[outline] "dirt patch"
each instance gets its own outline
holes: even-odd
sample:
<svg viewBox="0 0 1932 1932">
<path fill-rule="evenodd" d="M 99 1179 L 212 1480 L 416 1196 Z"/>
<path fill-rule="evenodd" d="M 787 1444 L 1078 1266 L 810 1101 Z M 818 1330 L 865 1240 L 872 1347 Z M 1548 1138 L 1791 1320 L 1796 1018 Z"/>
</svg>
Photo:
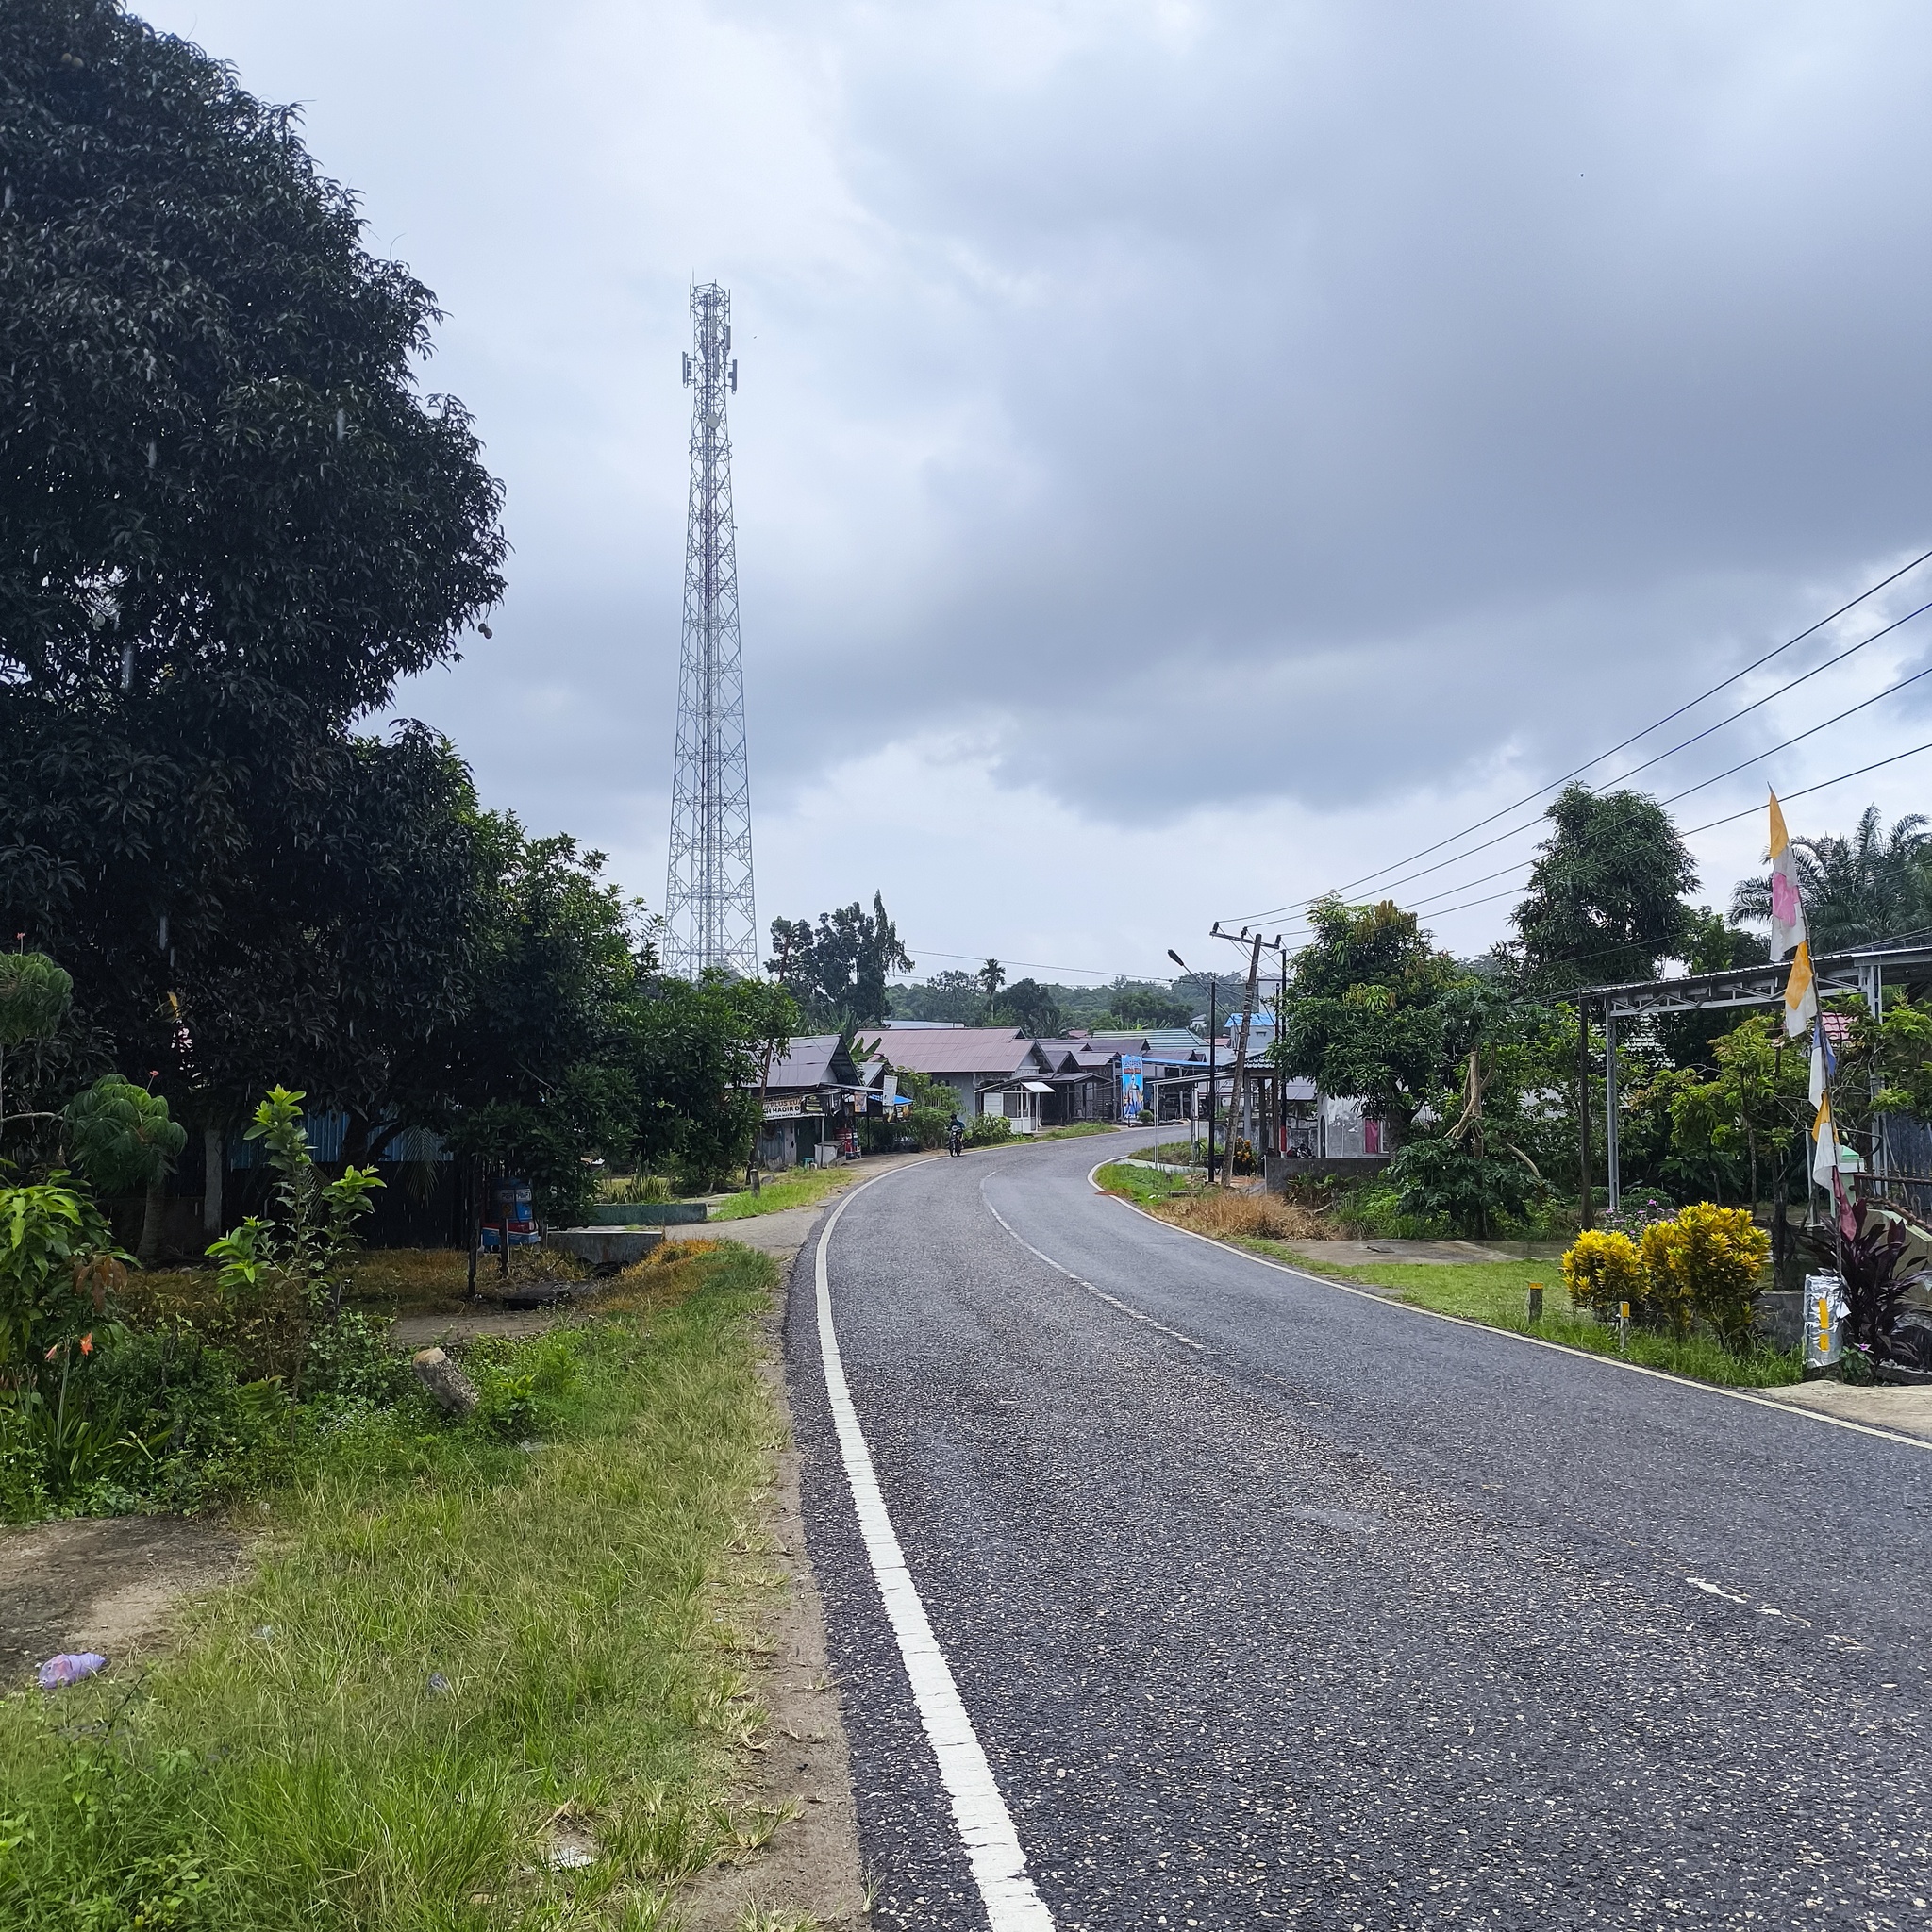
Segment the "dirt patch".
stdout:
<svg viewBox="0 0 1932 1932">
<path fill-rule="evenodd" d="M 761 1371 L 780 1413 L 784 1440 L 766 1524 L 767 1558 L 789 1581 L 778 1602 L 758 1607 L 755 1619 L 772 1647 L 768 1655 L 744 1659 L 770 1715 L 758 1754 L 732 1795 L 733 1811 L 795 1807 L 796 1815 L 780 1824 L 763 1852 L 702 1873 L 680 1895 L 679 1904 L 693 1932 L 721 1932 L 740 1925 L 754 1909 L 811 1918 L 826 1928 L 857 1928 L 865 1923 L 866 1912 L 848 1745 L 838 1691 L 829 1674 L 823 1607 L 807 1556 L 799 1491 L 799 1467 L 784 1378 L 780 1325 L 786 1295 L 782 1287 L 761 1325 Z"/>
<path fill-rule="evenodd" d="M 161 1636 L 179 1597 L 230 1581 L 245 1548 L 242 1537 L 218 1524 L 163 1516 L 55 1523 L 0 1532 L 0 1681 L 18 1678 L 57 1651 L 95 1650 L 118 1664 L 128 1653 L 150 1647 Z"/>
</svg>

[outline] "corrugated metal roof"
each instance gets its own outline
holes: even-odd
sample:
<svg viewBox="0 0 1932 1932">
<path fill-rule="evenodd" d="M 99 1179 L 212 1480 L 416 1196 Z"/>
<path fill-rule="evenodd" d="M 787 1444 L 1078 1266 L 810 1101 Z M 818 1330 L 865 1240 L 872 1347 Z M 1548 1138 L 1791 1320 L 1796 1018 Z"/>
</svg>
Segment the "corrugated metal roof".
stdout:
<svg viewBox="0 0 1932 1932">
<path fill-rule="evenodd" d="M 942 1030 L 897 1030 L 874 1036 L 871 1029 L 862 1029 L 860 1051 L 884 1057 L 891 1065 L 931 1075 L 960 1074 L 1010 1076 L 1035 1057 L 1035 1042 L 1022 1037 L 1016 1029 L 962 1028 Z"/>
<path fill-rule="evenodd" d="M 832 1072 L 832 1063 L 841 1037 L 835 1033 L 822 1036 L 806 1036 L 793 1039 L 785 1057 L 773 1061 L 768 1087 L 773 1091 L 802 1089 L 840 1084 Z"/>
</svg>

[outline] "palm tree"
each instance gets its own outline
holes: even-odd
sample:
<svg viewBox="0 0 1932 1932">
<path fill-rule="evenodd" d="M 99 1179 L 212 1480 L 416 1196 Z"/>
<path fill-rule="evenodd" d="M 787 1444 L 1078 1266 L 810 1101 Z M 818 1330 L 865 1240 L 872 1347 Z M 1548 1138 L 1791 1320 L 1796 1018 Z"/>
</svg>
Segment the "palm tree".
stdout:
<svg viewBox="0 0 1932 1932">
<path fill-rule="evenodd" d="M 1911 931 L 1926 923 L 1932 898 L 1932 848 L 1924 814 L 1902 816 L 1886 833 L 1876 805 L 1868 806 L 1850 840 L 1828 834 L 1792 839 L 1810 945 L 1817 955 Z M 1740 880 L 1730 902 L 1733 920 L 1743 923 L 1768 924 L 1772 905 L 1769 874 Z"/>
</svg>

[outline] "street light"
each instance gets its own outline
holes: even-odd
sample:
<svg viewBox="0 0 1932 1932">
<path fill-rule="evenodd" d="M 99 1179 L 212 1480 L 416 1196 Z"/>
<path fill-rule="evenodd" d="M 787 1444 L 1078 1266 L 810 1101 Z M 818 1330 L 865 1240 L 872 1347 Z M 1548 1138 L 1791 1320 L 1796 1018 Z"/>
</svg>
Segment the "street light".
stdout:
<svg viewBox="0 0 1932 1932">
<path fill-rule="evenodd" d="M 1216 998 L 1218 991 L 1218 975 L 1210 975 L 1208 1088 L 1207 1174 L 1208 1184 L 1212 1186 L 1215 1176 L 1214 1120 L 1216 1104 Z M 1167 955 L 1187 975 L 1195 976 L 1192 970 L 1174 949 L 1170 948 Z"/>
</svg>

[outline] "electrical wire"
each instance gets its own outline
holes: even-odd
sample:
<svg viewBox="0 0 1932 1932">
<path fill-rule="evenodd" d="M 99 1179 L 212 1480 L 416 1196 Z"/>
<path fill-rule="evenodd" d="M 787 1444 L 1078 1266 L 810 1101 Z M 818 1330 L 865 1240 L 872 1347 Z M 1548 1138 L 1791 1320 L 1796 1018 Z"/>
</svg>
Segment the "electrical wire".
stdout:
<svg viewBox="0 0 1932 1932">
<path fill-rule="evenodd" d="M 1932 740 L 1919 745 L 1794 791 L 1780 794 L 1780 805 L 1786 805 L 1812 794 L 1927 752 L 1932 752 Z M 1049 963 L 1010 959 L 1002 964 L 1022 966 L 1037 971 L 1061 972 L 1102 980 L 1127 979 L 1141 979 L 1152 984 L 1160 984 L 1158 975 L 1142 973 L 1131 973 L 1122 970 L 1104 972 L 1098 969 L 1077 969 Z M 1742 821 L 1765 811 L 1767 808 L 1762 804 L 1755 804 L 1742 809 L 1684 830 L 1678 836 L 1687 839 Z M 1434 908 L 1431 917 L 1444 917 L 1456 912 L 1513 896 L 1513 889 L 1452 906 Z M 990 956 L 981 954 L 962 955 L 914 945 L 908 941 L 908 950 L 920 952 L 931 957 L 958 959 L 982 959 Z M 1525 860 L 1522 864 L 1478 879 L 1464 882 L 1462 886 L 1450 889 L 1435 896 L 1445 897 L 1456 891 L 1465 890 L 1469 886 L 1487 882 L 1491 878 L 1506 875 L 1507 872 L 1523 870 L 1533 864 L 1534 860 Z M 1576 963 L 1582 959 L 1600 956 L 1595 953 L 1570 957 L 1551 963 Z M 1426 900 L 1402 909 L 1412 911 L 1425 909 L 1429 904 Z M 1621 946 L 1603 949 L 1606 953 L 1625 950 Z M 1932 667 L 1928 667 L 1928 671 L 1916 674 L 1915 677 L 1932 674 Z M 1224 934 L 1222 936 L 1240 942 L 1237 935 Z M 1880 692 L 1877 697 L 1889 696 L 1890 692 Z M 1216 976 L 1225 978 L 1234 976 L 1222 974 Z M 1868 704 L 1878 701 L 1874 698 L 1864 702 Z M 1767 752 L 1759 757 L 1768 757 L 1773 754 Z M 1199 973 L 1198 977 L 1210 976 Z M 1854 711 L 1864 707 L 1853 707 Z M 1687 797 L 1688 792 L 1677 795 Z M 1839 722 L 1833 719 L 1826 724 Z M 1914 682 L 1915 678 L 1903 681 Z M 1813 729 L 1825 728 L 1822 725 Z M 1800 736 L 1812 735 L 1808 732 Z M 1787 742 L 1799 741 L 1795 739 Z M 1839 715 L 1846 716 L 1849 712 Z"/>
<path fill-rule="evenodd" d="M 1926 611 L 1932 609 L 1932 602 L 1928 602 L 1839 655 L 1749 705 L 1707 727 L 1703 731 L 1627 772 L 1607 779 L 1588 788 L 1593 793 L 1599 793 L 1613 785 L 1621 786 L 1633 776 L 1708 736 L 1740 718 L 1784 695 L 1800 684 L 1840 662 L 1847 658 Z M 1386 893 L 1392 892 L 1402 886 L 1453 866 L 1493 846 L 1540 828 L 1544 822 L 1544 814 L 1540 815 L 1495 835 L 1478 844 L 1406 874 L 1402 877 L 1389 882 L 1381 891 Z M 1473 879 L 1465 883 L 1472 884 L 1481 882 Z M 1290 910 L 1297 908 L 1282 908 L 1276 910 Z M 1763 757 L 1772 755 L 1768 752 L 1758 756 Z M 1783 749 L 1782 745 L 1772 749 Z M 1883 691 L 1880 696 L 1890 694 Z M 1313 902 L 1303 902 L 1304 906 Z M 1681 792 L 1678 796 L 1689 795 Z M 1743 769 L 1740 766 L 1732 769 Z M 1523 861 L 1525 865 L 1531 861 Z"/>
<path fill-rule="evenodd" d="M 1930 548 L 1801 632 L 1637 732 L 1568 773 L 1451 835 L 1315 897 L 1339 895 L 1457 841 L 1544 796 L 1648 736 L 1711 697 L 1738 682 L 1785 652 L 1791 649 L 1932 558 Z M 1314 901 L 1310 899 L 1283 905 L 1241 917 L 1241 921 L 1265 920 L 1285 912 L 1296 911 Z M 1499 841 L 1492 840 L 1462 856 L 1467 857 Z"/>
<path fill-rule="evenodd" d="M 1780 805 L 1787 804 L 1812 793 L 1862 775 L 1928 751 L 1932 751 L 1932 741 L 1927 742 L 1790 792 L 1780 794 Z M 1765 804 L 1757 804 L 1739 811 L 1683 831 L 1678 836 L 1685 839 L 1749 818 L 1766 810 Z M 1513 896 L 1515 888 L 1450 906 L 1434 908 L 1430 912 L 1431 918 L 1441 918 L 1456 912 Z M 1428 902 L 1424 901 L 1400 909 L 1413 911 L 1426 908 Z M 1908 683 L 1932 674 L 1932 666 L 1915 675 L 1914 678 L 1903 681 Z M 1505 870 L 1525 870 L 1535 861 L 1526 859 L 1521 866 Z M 1485 878 L 1465 882 L 1466 886 L 1488 882 Z M 1676 795 L 1680 797 L 1690 795 L 1688 791 Z M 1874 698 L 1864 702 L 1868 704 L 1878 701 Z M 1882 692 L 1876 695 L 1882 697 L 1891 693 Z M 1707 784 L 1719 781 L 1712 779 L 1704 782 Z M 1500 873 L 1486 877 L 1503 876 Z M 1759 757 L 1768 757 L 1773 754 L 1767 752 Z M 1793 739 L 1787 743 L 1794 743 L 1799 740 Z M 1829 724 L 1839 720 L 1824 721 Z M 1728 772 L 1719 776 L 1733 775 Z M 1799 736 L 1805 737 L 1812 734 L 1808 732 Z M 1864 707 L 1853 707 L 1854 711 Z M 1702 790 L 1703 785 L 1690 790 Z M 1436 896 L 1449 896 L 1447 892 Z M 1824 724 L 1813 729 L 1824 729 Z M 1786 748 L 1780 745 L 1773 750 Z M 1741 765 L 1733 770 L 1744 769 Z M 1311 927 L 1303 930 L 1312 931 Z M 1746 763 L 1758 761 L 1754 759 Z M 1849 712 L 1839 715 L 1846 716 Z"/>
</svg>

